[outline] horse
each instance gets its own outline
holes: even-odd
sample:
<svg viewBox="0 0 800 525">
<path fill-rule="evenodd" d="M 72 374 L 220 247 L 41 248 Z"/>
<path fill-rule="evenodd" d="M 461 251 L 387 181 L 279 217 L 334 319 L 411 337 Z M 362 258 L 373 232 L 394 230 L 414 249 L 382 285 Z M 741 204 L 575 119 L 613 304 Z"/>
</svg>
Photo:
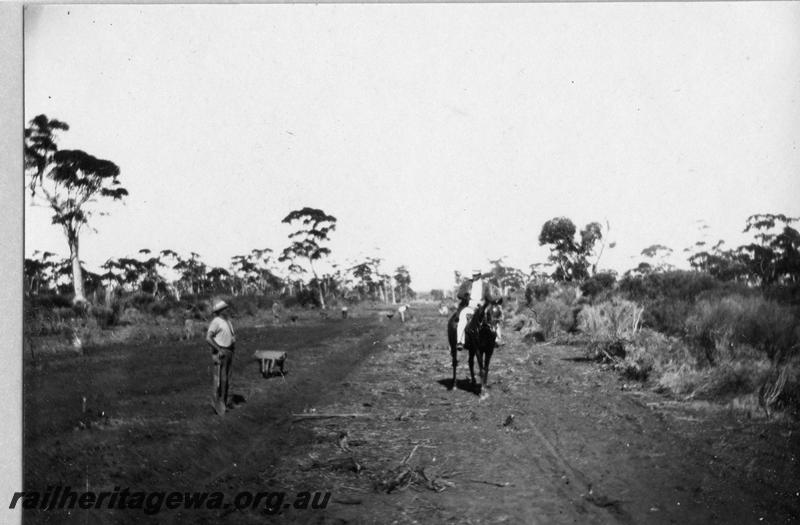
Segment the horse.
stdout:
<svg viewBox="0 0 800 525">
<path fill-rule="evenodd" d="M 497 336 L 497 328 L 502 319 L 502 298 L 478 307 L 467 324 L 465 335 L 465 348 L 469 353 L 468 361 L 472 386 L 476 386 L 476 379 L 474 371 L 474 362 L 476 355 L 478 363 L 480 395 L 482 399 L 488 397 L 488 393 L 483 390 L 488 387 L 488 371 Z M 456 384 L 457 358 L 457 326 L 461 307 L 450 318 L 447 325 L 448 340 L 451 353 L 453 374 L 450 390 L 454 389 Z"/>
</svg>

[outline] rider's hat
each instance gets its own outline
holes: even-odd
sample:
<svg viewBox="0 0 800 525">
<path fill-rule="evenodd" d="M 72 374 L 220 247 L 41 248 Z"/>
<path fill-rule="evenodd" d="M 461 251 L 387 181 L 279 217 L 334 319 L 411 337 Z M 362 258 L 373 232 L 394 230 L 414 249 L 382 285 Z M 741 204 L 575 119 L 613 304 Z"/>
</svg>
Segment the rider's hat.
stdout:
<svg viewBox="0 0 800 525">
<path fill-rule="evenodd" d="M 473 269 L 472 271 L 472 275 L 473 277 L 478 276 L 480 276 L 482 273 L 483 272 L 479 269 Z"/>
<path fill-rule="evenodd" d="M 219 300 L 213 306 L 212 311 L 213 313 L 217 313 L 229 307 L 229 306 L 225 301 Z"/>
</svg>

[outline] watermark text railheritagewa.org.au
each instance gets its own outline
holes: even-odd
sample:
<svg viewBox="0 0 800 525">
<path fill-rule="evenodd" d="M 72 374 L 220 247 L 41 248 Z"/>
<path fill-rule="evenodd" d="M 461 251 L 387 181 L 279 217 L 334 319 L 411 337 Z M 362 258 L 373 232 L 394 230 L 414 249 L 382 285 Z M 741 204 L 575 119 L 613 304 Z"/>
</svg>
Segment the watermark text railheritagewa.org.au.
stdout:
<svg viewBox="0 0 800 525">
<path fill-rule="evenodd" d="M 270 513 L 277 513 L 283 509 L 312 510 L 326 509 L 332 493 L 303 491 L 293 495 L 280 491 L 265 491 L 261 492 L 243 491 L 236 493 L 233 498 L 227 498 L 223 492 L 136 491 L 126 488 L 114 487 L 114 491 L 75 491 L 69 486 L 47 486 L 46 491 L 32 491 L 14 492 L 8 508 L 13 509 L 19 505 L 24 509 L 52 510 L 77 509 L 112 509 L 141 511 L 149 515 L 157 514 L 163 510 L 191 509 L 198 510 L 220 510 L 233 508 L 239 510 L 256 509 Z"/>
</svg>

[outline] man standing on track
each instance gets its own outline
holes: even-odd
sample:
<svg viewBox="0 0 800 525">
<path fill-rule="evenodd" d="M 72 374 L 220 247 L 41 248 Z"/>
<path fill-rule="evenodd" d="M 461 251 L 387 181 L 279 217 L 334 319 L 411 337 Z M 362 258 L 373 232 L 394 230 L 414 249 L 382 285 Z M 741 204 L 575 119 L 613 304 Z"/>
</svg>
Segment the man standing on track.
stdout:
<svg viewBox="0 0 800 525">
<path fill-rule="evenodd" d="M 208 328 L 206 340 L 212 351 L 213 369 L 213 388 L 212 405 L 217 415 L 224 415 L 227 408 L 233 408 L 228 401 L 228 394 L 235 343 L 235 333 L 230 320 L 228 304 L 221 300 L 214 304 L 212 310 L 215 315 Z"/>
</svg>

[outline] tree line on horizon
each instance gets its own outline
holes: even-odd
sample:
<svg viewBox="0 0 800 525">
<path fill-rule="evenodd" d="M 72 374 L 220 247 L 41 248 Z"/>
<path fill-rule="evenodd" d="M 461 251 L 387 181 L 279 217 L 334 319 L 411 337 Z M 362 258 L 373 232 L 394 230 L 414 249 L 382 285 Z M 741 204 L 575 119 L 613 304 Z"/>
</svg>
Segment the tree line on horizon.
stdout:
<svg viewBox="0 0 800 525">
<path fill-rule="evenodd" d="M 718 280 L 735 282 L 755 287 L 767 287 L 773 285 L 790 285 L 800 283 L 800 233 L 793 226 L 800 218 L 779 214 L 764 213 L 751 215 L 746 219 L 743 233 L 751 233 L 754 237 L 752 241 L 734 248 L 725 248 L 724 240 L 719 240 L 708 249 L 706 241 L 697 241 L 693 246 L 684 248 L 690 267 L 695 271 L 707 273 Z M 542 228 L 539 238 L 539 244 L 549 246 L 551 252 L 548 261 L 554 270 L 549 276 L 555 281 L 582 281 L 601 273 L 617 275 L 612 270 L 597 271 L 597 267 L 604 248 L 602 229 L 599 223 L 590 223 L 576 235 L 576 227 L 569 218 L 559 217 L 546 222 Z M 673 254 L 673 249 L 661 244 L 653 244 L 643 249 L 640 254 L 645 259 L 635 267 L 625 272 L 624 276 L 633 277 L 674 270 L 667 258 Z"/>
<path fill-rule="evenodd" d="M 293 226 L 288 245 L 278 254 L 269 248 L 253 249 L 250 253 L 232 256 L 229 268 L 207 266 L 197 252 L 185 257 L 168 248 L 155 253 L 143 247 L 135 257 L 110 258 L 101 267 L 102 273 L 89 272 L 80 260 L 80 234 L 95 214 L 105 214 L 96 209 L 98 202 L 122 201 L 129 193 L 120 183 L 120 168 L 111 161 L 100 159 L 80 150 L 60 150 L 57 145 L 57 133 L 70 129 L 66 123 L 40 115 L 30 121 L 24 132 L 26 185 L 34 202 L 42 202 L 52 210 L 52 223 L 61 227 L 69 249 L 69 257 L 58 260 L 52 252 L 38 251 L 24 261 L 26 293 L 32 295 L 51 293 L 70 294 L 75 305 L 87 302 L 87 293 L 117 289 L 175 298 L 223 293 L 232 295 L 271 294 L 296 297 L 325 308 L 327 298 L 349 300 L 376 299 L 385 302 L 403 302 L 415 297 L 408 268 L 399 265 L 392 274 L 382 272 L 380 257 L 368 257 L 344 266 L 332 263 L 333 273 L 318 273 L 317 264 L 332 253 L 326 245 L 338 219 L 322 210 L 308 207 L 289 212 L 281 222 Z M 721 281 L 733 281 L 756 287 L 800 283 L 800 234 L 792 225 L 799 219 L 781 214 L 756 214 L 747 218 L 744 232 L 754 234 L 753 242 L 727 250 L 722 239 L 709 249 L 702 240 L 684 252 L 693 252 L 687 259 L 693 270 L 706 273 Z M 532 263 L 528 272 L 505 265 L 502 258 L 490 260 L 491 269 L 487 276 L 507 295 L 538 281 L 581 283 L 590 280 L 614 284 L 617 272 L 598 269 L 605 248 L 614 248 L 613 242 L 606 245 L 602 224 L 590 221 L 580 232 L 569 217 L 557 217 L 543 223 L 538 239 L 539 245 L 550 247 L 548 261 Z M 674 250 L 658 243 L 641 250 L 644 261 L 623 275 L 632 278 L 675 269 L 665 260 Z M 435 300 L 450 295 L 441 290 L 430 291 Z M 179 277 L 170 281 L 163 273 L 167 268 Z M 456 285 L 464 278 L 455 271 Z"/>
</svg>

